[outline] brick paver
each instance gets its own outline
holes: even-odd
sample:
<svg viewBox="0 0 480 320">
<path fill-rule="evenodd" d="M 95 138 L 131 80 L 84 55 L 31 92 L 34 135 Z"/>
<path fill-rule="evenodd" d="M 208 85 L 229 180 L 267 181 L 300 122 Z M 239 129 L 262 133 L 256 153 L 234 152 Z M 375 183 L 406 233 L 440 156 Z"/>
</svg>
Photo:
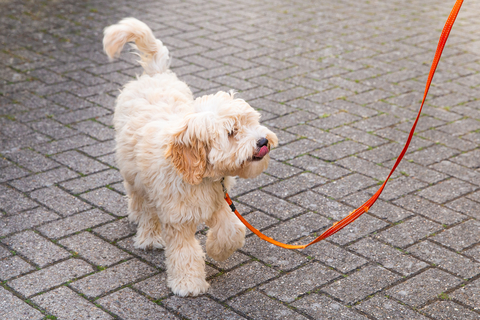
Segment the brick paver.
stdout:
<svg viewBox="0 0 480 320">
<path fill-rule="evenodd" d="M 262 123 L 278 134 L 279 142 L 268 170 L 253 180 L 239 180 L 231 196 L 245 217 L 269 236 L 292 243 L 305 243 L 369 198 L 386 176 L 405 141 L 416 112 L 440 30 L 454 1 L 270 1 L 117 1 L 4 1 L 0 6 L 0 319 L 479 319 L 480 235 L 480 41 L 479 2 L 466 1 L 451 35 L 410 149 L 378 203 L 363 217 L 328 240 L 301 251 L 289 251 L 269 245 L 248 232 L 245 246 L 223 263 L 206 258 L 209 293 L 197 298 L 178 298 L 166 286 L 164 250 L 144 251 L 133 248 L 134 226 L 128 221 L 125 194 L 113 153 L 115 133 L 111 125 L 115 99 L 121 86 L 142 72 L 133 54 L 123 53 L 118 61 L 110 63 L 102 50 L 102 29 L 128 15 L 145 21 L 172 52 L 172 69 L 189 85 L 196 96 L 234 89 L 262 114 Z M 198 239 L 205 244 L 206 230 L 198 230 Z"/>
</svg>

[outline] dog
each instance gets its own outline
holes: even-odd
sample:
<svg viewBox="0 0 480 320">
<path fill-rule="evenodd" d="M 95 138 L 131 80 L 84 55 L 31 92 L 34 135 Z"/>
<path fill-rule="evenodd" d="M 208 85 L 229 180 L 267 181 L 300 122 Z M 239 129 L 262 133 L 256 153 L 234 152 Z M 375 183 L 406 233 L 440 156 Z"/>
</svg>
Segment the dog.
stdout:
<svg viewBox="0 0 480 320">
<path fill-rule="evenodd" d="M 169 51 L 160 40 L 156 39 L 148 25 L 134 18 L 126 18 L 104 30 L 103 48 L 111 60 L 118 55 L 127 42 L 135 42 L 134 48 L 138 49 L 144 74 L 124 86 L 116 101 L 114 117 L 114 125 L 116 132 L 116 161 L 122 175 L 128 198 L 128 218 L 138 225 L 134 247 L 144 249 L 165 248 L 167 272 L 167 284 L 177 296 L 194 296 L 208 291 L 209 285 L 205 278 L 205 255 L 195 235 L 199 224 L 204 223 L 209 227 L 206 244 L 207 255 L 218 261 L 223 261 L 244 245 L 245 227 L 232 212 L 224 197 L 222 182 L 228 191 L 234 183 L 235 177 L 252 178 L 257 176 L 268 167 L 270 148 L 277 145 L 278 140 L 275 134 L 259 123 L 260 114 L 242 99 L 235 98 L 233 92 L 220 92 L 194 99 L 191 90 L 169 68 Z"/>
</svg>

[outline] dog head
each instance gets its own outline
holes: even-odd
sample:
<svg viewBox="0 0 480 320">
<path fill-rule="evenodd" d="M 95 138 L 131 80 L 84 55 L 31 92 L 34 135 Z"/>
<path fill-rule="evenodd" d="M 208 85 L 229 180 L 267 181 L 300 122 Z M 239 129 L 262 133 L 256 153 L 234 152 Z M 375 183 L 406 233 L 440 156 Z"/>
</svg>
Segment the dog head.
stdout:
<svg viewBox="0 0 480 320">
<path fill-rule="evenodd" d="M 275 134 L 259 123 L 260 114 L 242 99 L 234 99 L 233 93 L 219 92 L 219 93 L 198 98 L 194 102 L 195 112 L 187 115 L 171 134 L 171 140 L 166 150 L 165 156 L 172 159 L 173 165 L 187 183 L 198 184 L 206 177 L 219 178 L 225 176 L 239 176 L 243 178 L 254 178 L 268 167 L 269 155 L 270 148 L 277 146 L 278 140 Z"/>
</svg>

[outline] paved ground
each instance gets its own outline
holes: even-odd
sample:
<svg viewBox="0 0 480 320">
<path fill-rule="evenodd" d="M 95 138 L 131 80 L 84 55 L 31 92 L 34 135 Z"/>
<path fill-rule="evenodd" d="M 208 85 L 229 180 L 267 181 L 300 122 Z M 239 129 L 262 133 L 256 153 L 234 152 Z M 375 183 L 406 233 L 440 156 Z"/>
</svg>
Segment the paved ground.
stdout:
<svg viewBox="0 0 480 320">
<path fill-rule="evenodd" d="M 109 64 L 101 49 L 102 28 L 129 15 L 145 20 L 172 51 L 174 69 L 199 95 L 234 88 L 262 113 L 263 122 L 277 133 L 282 145 L 272 152 L 273 161 L 268 171 L 252 181 L 240 181 L 233 194 L 242 213 L 254 224 L 279 240 L 302 244 L 353 209 L 376 190 L 401 149 L 416 111 L 440 31 L 454 1 L 241 1 L 115 1 L 4 1 L 0 5 L 0 137 L 0 319 L 13 319 L 471 319 L 480 319 L 480 110 L 480 44 L 479 3 L 467 0 L 449 41 L 410 151 L 379 202 L 368 213 L 337 235 L 304 251 L 289 251 L 270 246 L 249 234 L 245 247 L 223 264 L 208 259 L 209 293 L 196 299 L 175 298 L 166 287 L 163 251 L 145 252 L 132 248 L 133 226 L 127 223 L 124 190 L 112 154 L 114 133 L 110 125 L 117 89 L 140 72 L 131 54 L 124 54 L 119 61 Z M 205 229 L 197 237 L 204 242 Z"/>
</svg>

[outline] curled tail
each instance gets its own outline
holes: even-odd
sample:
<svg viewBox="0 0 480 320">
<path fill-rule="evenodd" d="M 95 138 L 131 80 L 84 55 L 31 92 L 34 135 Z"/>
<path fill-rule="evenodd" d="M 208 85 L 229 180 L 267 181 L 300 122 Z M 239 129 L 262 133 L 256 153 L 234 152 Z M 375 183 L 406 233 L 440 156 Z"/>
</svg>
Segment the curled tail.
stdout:
<svg viewBox="0 0 480 320">
<path fill-rule="evenodd" d="M 128 42 L 136 42 L 132 46 L 140 51 L 141 62 L 139 61 L 147 74 L 152 75 L 164 72 L 168 69 L 170 61 L 168 49 L 163 44 L 160 40 L 156 39 L 151 30 L 146 24 L 134 18 L 125 18 L 117 24 L 108 27 L 104 29 L 104 37 L 103 41 L 104 49 L 111 60 L 119 55 L 124 46 Z"/>
</svg>

